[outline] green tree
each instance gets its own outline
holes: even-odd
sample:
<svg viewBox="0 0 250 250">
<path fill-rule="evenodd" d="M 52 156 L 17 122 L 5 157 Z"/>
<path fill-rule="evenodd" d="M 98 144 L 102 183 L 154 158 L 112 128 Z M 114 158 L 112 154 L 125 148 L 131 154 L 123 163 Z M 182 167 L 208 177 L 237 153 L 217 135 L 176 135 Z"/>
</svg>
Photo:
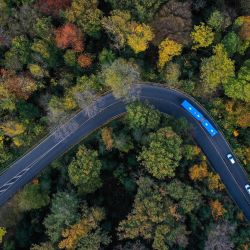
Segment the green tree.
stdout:
<svg viewBox="0 0 250 250">
<path fill-rule="evenodd" d="M 79 191 L 83 192 L 84 193 L 91 193 L 97 190 L 102 184 L 101 177 L 100 179 L 101 163 L 99 159 L 98 160 L 98 155 L 97 151 L 87 149 L 85 146 L 80 146 L 78 149 L 76 156 L 71 162 L 69 165 L 68 170 L 69 177 L 72 184 L 78 187 Z"/>
<path fill-rule="evenodd" d="M 147 104 L 145 104 L 138 102 L 134 102 L 136 103 L 129 104 L 127 107 L 127 120 L 130 127 L 134 129 L 156 129 L 160 122 L 160 113 L 152 107 Z"/>
<path fill-rule="evenodd" d="M 101 10 L 97 8 L 98 6 L 98 0 L 73 0 L 70 8 L 65 11 L 65 16 L 68 22 L 77 24 L 81 29 L 89 35 L 92 36 L 97 37 L 101 27 L 101 20 L 102 14 Z"/>
<path fill-rule="evenodd" d="M 241 100 L 248 102 L 250 102 L 250 60 L 246 60 L 242 66 L 241 67 L 237 75 L 237 77 L 229 79 L 224 85 L 225 93 L 229 97 Z"/>
<path fill-rule="evenodd" d="M 153 241 L 152 247 L 157 250 L 168 249 L 177 245 L 181 247 L 187 247 L 187 237 L 188 233 L 184 225 L 179 222 L 181 220 L 185 220 L 185 217 L 176 210 L 177 205 L 168 196 L 167 187 L 167 183 L 157 183 L 147 177 L 141 177 L 137 182 L 138 188 L 131 213 L 127 217 L 127 218 L 119 223 L 118 232 L 120 239 L 134 239 L 141 236 L 144 239 Z"/>
<path fill-rule="evenodd" d="M 68 227 L 74 223 L 79 219 L 78 207 L 78 203 L 77 199 L 75 195 L 71 193 L 60 192 L 53 196 L 50 212 L 47 216 L 44 221 L 45 229 L 46 227 L 46 232 L 53 244 L 59 241 L 61 237 L 62 231 L 67 227 Z"/>
<path fill-rule="evenodd" d="M 49 198 L 48 191 L 44 190 L 41 189 L 41 185 L 39 184 L 29 184 L 24 187 L 24 188 L 18 195 L 18 204 L 20 209 L 25 211 L 33 209 L 38 209 L 43 207 L 49 204 L 50 199 Z"/>
<path fill-rule="evenodd" d="M 175 177 L 175 169 L 179 166 L 179 162 L 181 158 L 181 147 L 182 139 L 169 127 L 164 128 L 160 128 L 157 132 L 153 133 L 149 136 L 149 142 L 148 146 L 144 147 L 138 158 L 142 163 L 142 164 L 150 174 L 159 179 L 163 179 L 167 177 Z"/>
<path fill-rule="evenodd" d="M 222 42 L 223 46 L 228 54 L 229 55 L 231 56 L 232 55 L 239 51 L 240 49 L 241 42 L 239 37 L 234 31 L 230 31 L 232 32 L 227 33 L 223 39 Z"/>
<path fill-rule="evenodd" d="M 25 65 L 29 62 L 30 56 L 30 43 L 28 39 L 26 37 L 22 36 L 18 36 L 13 39 L 11 43 L 11 48 L 5 54 L 5 59 L 4 64 L 7 69 L 16 70 L 22 70 Z"/>
<path fill-rule="evenodd" d="M 203 91 L 208 93 L 213 91 L 221 84 L 225 83 L 232 77 L 234 77 L 234 72 L 235 68 L 234 65 L 234 61 L 230 59 L 222 44 L 219 44 L 214 47 L 214 55 L 209 58 L 203 59 L 202 62 L 200 72 L 201 70 L 201 78 L 203 85 Z"/>
<path fill-rule="evenodd" d="M 134 63 L 130 61 L 126 61 L 125 59 L 121 58 L 114 60 L 114 62 L 110 65 L 104 65 L 102 71 L 103 76 L 104 78 L 104 82 L 107 86 L 111 88 L 115 97 L 118 98 L 124 97 L 128 97 L 129 95 L 130 90 L 132 90 L 132 84 L 138 82 L 140 79 L 140 74 L 139 67 Z"/>
</svg>

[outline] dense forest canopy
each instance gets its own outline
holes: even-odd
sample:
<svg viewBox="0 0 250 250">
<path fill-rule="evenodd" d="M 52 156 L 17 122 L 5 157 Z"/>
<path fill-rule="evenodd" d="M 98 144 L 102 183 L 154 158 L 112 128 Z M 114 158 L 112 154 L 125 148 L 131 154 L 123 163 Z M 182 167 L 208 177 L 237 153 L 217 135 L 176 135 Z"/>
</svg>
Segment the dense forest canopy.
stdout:
<svg viewBox="0 0 250 250">
<path fill-rule="evenodd" d="M 0 248 L 6 250 L 23 249 L 40 250 L 67 249 L 89 250 L 106 249 L 124 250 L 169 249 L 250 250 L 250 226 L 245 221 L 242 213 L 230 199 L 219 177 L 212 169 L 203 153 L 190 136 L 190 128 L 186 120 L 173 118 L 162 114 L 149 104 L 132 99 L 129 94 L 133 83 L 143 81 L 160 83 L 164 86 L 177 88 L 191 95 L 204 105 L 216 121 L 230 143 L 246 171 L 250 175 L 250 0 L 242 0 L 0 0 L 0 171 L 37 143 L 55 127 L 61 124 L 80 109 L 85 108 L 89 115 L 94 111 L 87 108 L 103 93 L 112 90 L 116 98 L 125 98 L 127 104 L 127 114 L 120 119 L 109 123 L 91 135 L 52 163 L 36 178 L 28 184 L 5 205 L 0 208 Z"/>
</svg>

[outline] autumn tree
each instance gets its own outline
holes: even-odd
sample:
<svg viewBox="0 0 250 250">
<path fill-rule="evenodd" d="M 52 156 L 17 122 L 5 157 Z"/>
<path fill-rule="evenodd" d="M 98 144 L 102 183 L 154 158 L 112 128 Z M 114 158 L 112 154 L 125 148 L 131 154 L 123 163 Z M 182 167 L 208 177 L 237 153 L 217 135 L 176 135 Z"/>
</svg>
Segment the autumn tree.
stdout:
<svg viewBox="0 0 250 250">
<path fill-rule="evenodd" d="M 234 233 L 235 231 L 235 226 L 233 225 L 231 225 L 227 222 L 225 222 L 221 224 L 213 225 L 213 226 L 210 231 L 209 231 L 207 240 L 205 243 L 205 248 L 203 249 L 207 250 L 222 249 L 233 250 L 234 248 L 234 244 L 230 238 Z"/>
<path fill-rule="evenodd" d="M 206 58 L 202 60 L 201 68 L 200 70 L 201 74 L 201 78 L 203 85 L 203 91 L 208 93 L 214 91 L 221 84 L 225 83 L 232 77 L 234 77 L 234 69 L 235 71 L 234 62 L 228 56 L 222 44 L 219 44 L 214 47 L 213 53 L 214 51 L 214 55 L 209 58 Z"/>
<path fill-rule="evenodd" d="M 104 82 L 107 86 L 111 88 L 115 97 L 118 98 L 124 97 L 128 97 L 129 93 L 132 88 L 132 85 L 140 80 L 140 73 L 139 68 L 134 62 L 130 61 L 126 61 L 126 60 L 122 58 L 118 58 L 110 65 L 104 65 L 102 71 L 103 76 L 104 78 Z"/>
<path fill-rule="evenodd" d="M 85 68 L 87 68 L 91 66 L 92 64 L 92 60 L 90 56 L 85 54 L 80 55 L 77 59 L 77 61 L 80 67 Z"/>
<path fill-rule="evenodd" d="M 101 22 L 103 27 L 109 36 L 113 44 L 114 48 L 119 49 L 123 48 L 126 44 L 127 40 L 127 35 L 129 32 L 129 22 L 131 21 L 131 17 L 130 13 L 125 11 L 113 10 L 110 16 L 106 17 L 103 18 Z"/>
<path fill-rule="evenodd" d="M 148 46 L 148 43 L 152 40 L 154 36 L 152 31 L 151 30 L 150 26 L 143 24 L 132 23 L 131 26 L 130 30 L 131 29 L 130 33 L 127 38 L 127 42 L 129 46 L 133 49 L 135 53 L 138 53 L 146 50 Z"/>
<path fill-rule="evenodd" d="M 13 120 L 12 120 L 4 122 L 0 125 L 0 129 L 2 130 L 4 134 L 10 137 L 12 137 L 12 138 L 22 134 L 25 132 L 25 126 L 23 124 Z"/>
<path fill-rule="evenodd" d="M 91 36 L 92 36 L 96 37 L 98 34 L 100 30 L 101 26 L 101 22 L 102 12 L 98 7 L 98 0 L 72 0 L 71 6 L 65 12 L 65 17 L 69 23 L 74 23 L 78 26 L 86 33 Z"/>
<path fill-rule="evenodd" d="M 160 122 L 160 113 L 152 107 L 146 104 L 140 103 L 141 102 L 138 102 L 130 104 L 127 107 L 127 120 L 130 127 L 134 129 L 156 129 Z"/>
<path fill-rule="evenodd" d="M 68 173 L 71 181 L 73 185 L 77 186 L 80 192 L 86 193 L 90 193 L 96 191 L 102 184 L 100 177 L 101 165 L 100 159 L 99 161 L 98 159 L 98 155 L 96 151 L 90 150 L 83 146 L 79 146 L 76 156 L 71 162 L 69 165 L 68 169 Z"/>
<path fill-rule="evenodd" d="M 106 127 L 102 129 L 101 132 L 101 137 L 104 144 L 107 150 L 111 150 L 112 149 L 114 144 L 112 136 L 112 129 L 108 127 Z"/>
<path fill-rule="evenodd" d="M 59 249 L 91 249 L 96 250 L 100 249 L 101 244 L 106 245 L 110 242 L 109 238 L 105 232 L 99 227 L 99 223 L 104 219 L 105 215 L 103 209 L 97 207 L 93 207 L 89 208 L 85 203 L 82 208 L 83 213 L 81 219 L 75 224 L 66 229 L 62 232 L 63 240 L 59 244 Z"/>
<path fill-rule="evenodd" d="M 57 17 L 60 13 L 62 11 L 70 7 L 71 1 L 72 0 L 39 0 L 35 5 L 38 9 L 38 10 L 44 14 L 49 15 L 47 16 L 53 15 L 51 16 Z"/>
<path fill-rule="evenodd" d="M 153 42 L 157 47 L 165 39 L 169 39 L 177 42 L 177 43 L 186 45 L 190 43 L 190 33 L 192 29 L 192 14 L 191 7 L 192 1 L 185 1 L 169 0 L 164 2 L 159 8 L 152 21 L 150 25 L 152 26 L 155 36 Z"/>
<path fill-rule="evenodd" d="M 174 41 L 167 38 L 160 43 L 159 48 L 159 57 L 158 66 L 160 69 L 164 67 L 174 56 L 177 56 L 181 54 L 182 49 L 182 45 Z"/>
<path fill-rule="evenodd" d="M 83 39 L 83 35 L 80 29 L 75 26 L 74 24 L 68 23 L 58 28 L 55 33 L 55 38 L 57 47 L 62 49 L 71 48 L 76 52 L 81 52 L 84 50 Z"/>
<path fill-rule="evenodd" d="M 188 243 L 188 238 L 187 240 L 188 233 L 185 225 L 181 224 L 178 220 L 185 220 L 184 216 L 180 214 L 178 219 L 172 215 L 171 209 L 175 204 L 168 195 L 167 184 L 165 183 L 160 184 L 147 177 L 141 177 L 137 182 L 138 188 L 131 213 L 127 217 L 127 218 L 119 223 L 118 232 L 120 239 L 134 239 L 140 237 L 146 240 L 151 240 L 153 249 L 161 250 L 162 249 L 174 248 L 174 246 L 186 247 Z"/>
<path fill-rule="evenodd" d="M 191 179 L 191 180 L 198 181 L 196 180 L 201 180 L 207 177 L 208 176 L 208 172 L 207 165 L 205 161 L 202 161 L 201 164 L 196 164 L 192 166 L 189 170 L 189 175 Z"/>
<path fill-rule="evenodd" d="M 194 26 L 194 29 L 191 34 L 192 40 L 194 44 L 192 48 L 196 50 L 197 49 L 206 47 L 210 46 L 213 42 L 214 38 L 214 34 L 211 28 L 203 23 L 202 23 L 199 25 Z"/>
<path fill-rule="evenodd" d="M 29 249 L 32 250 L 54 250 L 54 248 L 52 244 L 53 243 L 48 242 L 44 242 L 39 245 L 36 244 L 32 245 L 33 246 Z"/>
<path fill-rule="evenodd" d="M 242 40 L 247 41 L 249 42 L 250 40 L 250 16 L 242 16 L 238 18 L 237 18 L 235 22 L 236 24 L 236 25 L 240 26 L 239 35 L 240 36 Z"/>
<path fill-rule="evenodd" d="M 211 190 L 223 190 L 225 188 L 222 182 L 221 181 L 220 176 L 217 174 L 215 174 L 211 172 L 208 175 L 207 181 L 208 183 L 208 188 Z"/>
<path fill-rule="evenodd" d="M 213 218 L 216 220 L 217 220 L 225 214 L 226 210 L 223 206 L 219 200 L 211 200 L 209 203 Z"/>
<path fill-rule="evenodd" d="M 0 227 L 0 243 L 2 243 L 3 238 L 7 232 L 5 228 L 4 227 Z"/>
<path fill-rule="evenodd" d="M 46 230 L 46 232 L 50 239 L 52 243 L 55 243 L 59 241 L 61 237 L 63 230 L 75 223 L 79 218 L 79 213 L 77 212 L 78 208 L 78 202 L 76 196 L 73 194 L 60 192 L 53 196 L 50 212 L 46 218 L 45 217 L 44 223 Z"/>
<path fill-rule="evenodd" d="M 159 129 L 157 132 L 150 134 L 149 138 L 149 142 L 147 146 L 143 148 L 138 158 L 149 173 L 155 177 L 159 179 L 164 179 L 167 177 L 175 177 L 175 169 L 179 166 L 179 162 L 181 158 L 181 149 L 180 151 L 182 139 L 169 127 Z"/>
<path fill-rule="evenodd" d="M 232 98 L 239 99 L 248 102 L 250 102 L 250 60 L 246 60 L 241 67 L 237 74 L 237 77 L 229 79 L 224 85 L 225 93 L 228 96 Z"/>
</svg>

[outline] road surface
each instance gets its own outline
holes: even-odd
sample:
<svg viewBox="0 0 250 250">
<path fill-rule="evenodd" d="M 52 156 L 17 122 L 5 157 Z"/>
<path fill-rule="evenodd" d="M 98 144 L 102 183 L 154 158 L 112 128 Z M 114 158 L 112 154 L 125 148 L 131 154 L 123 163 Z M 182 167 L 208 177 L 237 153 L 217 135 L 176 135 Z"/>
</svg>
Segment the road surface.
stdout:
<svg viewBox="0 0 250 250">
<path fill-rule="evenodd" d="M 33 149 L 18 160 L 0 176 L 0 205 L 2 205 L 27 183 L 29 182 L 51 162 L 85 137 L 95 130 L 111 120 L 121 116 L 126 112 L 126 105 L 124 100 L 114 98 L 111 92 L 95 101 L 95 105 L 81 111 L 63 125 L 57 129 Z M 161 112 L 172 115 L 176 117 L 185 117 L 192 126 L 192 134 L 195 140 L 205 154 L 214 169 L 220 176 L 231 198 L 243 212 L 247 220 L 250 220 L 250 196 L 246 190 L 244 185 L 249 184 L 248 176 L 244 169 L 240 164 L 226 140 L 220 132 L 213 137 L 208 134 L 197 120 L 192 117 L 186 110 L 181 107 L 181 103 L 185 98 L 205 116 L 211 123 L 214 127 L 218 129 L 216 125 L 205 109 L 189 96 L 179 91 L 154 85 L 144 84 L 135 84 L 131 96 L 134 96 L 151 104 Z M 226 156 L 230 152 L 236 160 L 236 164 L 231 164 Z"/>
</svg>

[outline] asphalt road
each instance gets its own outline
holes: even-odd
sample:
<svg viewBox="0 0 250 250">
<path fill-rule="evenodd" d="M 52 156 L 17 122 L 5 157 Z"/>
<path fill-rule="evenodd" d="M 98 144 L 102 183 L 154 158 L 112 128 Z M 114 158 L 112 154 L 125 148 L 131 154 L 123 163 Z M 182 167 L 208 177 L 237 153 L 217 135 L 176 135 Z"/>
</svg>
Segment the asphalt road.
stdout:
<svg viewBox="0 0 250 250">
<path fill-rule="evenodd" d="M 118 100 L 113 97 L 112 93 L 109 93 L 95 101 L 95 105 L 80 112 L 52 133 L 38 145 L 18 160 L 0 176 L 0 206 L 6 202 L 20 189 L 29 182 L 48 165 L 48 164 L 92 132 L 110 121 L 122 115 L 126 112 L 125 103 L 123 100 Z M 214 169 L 220 176 L 231 198 L 243 212 L 247 220 L 250 220 L 250 195 L 245 189 L 245 185 L 250 183 L 247 174 L 244 169 L 240 164 L 224 137 L 220 132 L 213 137 L 206 132 L 199 122 L 194 119 L 188 112 L 181 107 L 181 103 L 185 98 L 205 116 L 211 123 L 214 127 L 218 129 L 217 125 L 213 121 L 205 109 L 189 96 L 179 91 L 154 85 L 144 84 L 136 84 L 133 93 L 130 95 L 146 101 L 162 112 L 177 117 L 185 117 L 190 123 L 192 127 L 191 132 L 195 140 L 205 154 Z M 231 164 L 226 155 L 230 152 L 236 160 L 236 164 Z"/>
</svg>

